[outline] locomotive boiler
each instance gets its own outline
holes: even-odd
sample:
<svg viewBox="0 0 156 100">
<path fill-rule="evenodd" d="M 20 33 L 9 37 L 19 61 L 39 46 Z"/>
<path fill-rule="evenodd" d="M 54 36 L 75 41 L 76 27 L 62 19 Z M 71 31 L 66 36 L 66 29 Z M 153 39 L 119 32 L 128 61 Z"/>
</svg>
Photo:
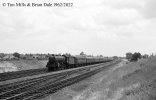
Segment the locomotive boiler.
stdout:
<svg viewBox="0 0 156 100">
<path fill-rule="evenodd" d="M 110 61 L 114 60 L 112 58 L 96 57 L 89 57 L 78 55 L 80 56 L 70 56 L 64 55 L 60 56 L 52 55 L 54 56 L 50 56 L 49 59 L 49 60 L 46 66 L 48 69 L 48 71 L 56 71 L 66 69 L 79 67 L 93 64 L 101 63 Z"/>
</svg>

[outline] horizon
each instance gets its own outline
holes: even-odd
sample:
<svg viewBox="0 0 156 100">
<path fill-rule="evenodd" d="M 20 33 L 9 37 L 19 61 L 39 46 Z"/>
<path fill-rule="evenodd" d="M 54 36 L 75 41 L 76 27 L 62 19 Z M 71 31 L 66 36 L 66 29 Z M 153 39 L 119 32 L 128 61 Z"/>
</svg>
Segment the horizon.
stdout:
<svg viewBox="0 0 156 100">
<path fill-rule="evenodd" d="M 64 53 L 21 53 L 19 52 L 7 53 L 0 52 L 1 55 L 2 53 L 5 54 L 11 54 L 11 55 L 15 53 L 19 53 L 20 55 L 23 54 L 21 55 L 30 54 L 42 54 L 45 55 L 43 54 L 47 55 L 48 54 L 52 55 L 52 54 L 56 55 L 60 55 L 69 54 L 73 56 L 80 55 L 81 52 L 78 54 Z M 156 55 L 156 54 L 152 53 L 148 54 L 143 54 L 140 52 L 126 52 L 125 55 L 121 56 L 114 55 L 110 56 L 99 54 L 98 55 L 88 54 L 84 53 L 84 55 L 89 56 L 101 56 L 102 55 L 104 57 L 113 57 L 117 56 L 118 57 L 126 57 L 126 53 L 130 53 L 134 54 L 135 53 L 140 53 L 143 57 L 143 55 L 154 56 Z"/>
</svg>

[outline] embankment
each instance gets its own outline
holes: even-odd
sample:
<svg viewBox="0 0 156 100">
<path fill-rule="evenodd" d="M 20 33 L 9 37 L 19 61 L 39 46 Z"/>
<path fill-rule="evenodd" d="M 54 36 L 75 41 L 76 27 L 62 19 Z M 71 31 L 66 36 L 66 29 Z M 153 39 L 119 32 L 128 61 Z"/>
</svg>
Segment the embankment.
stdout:
<svg viewBox="0 0 156 100">
<path fill-rule="evenodd" d="M 0 73 L 11 71 L 18 71 L 23 70 L 34 69 L 41 68 L 45 68 L 46 64 L 48 60 L 14 60 L 12 61 L 0 61 Z"/>
</svg>

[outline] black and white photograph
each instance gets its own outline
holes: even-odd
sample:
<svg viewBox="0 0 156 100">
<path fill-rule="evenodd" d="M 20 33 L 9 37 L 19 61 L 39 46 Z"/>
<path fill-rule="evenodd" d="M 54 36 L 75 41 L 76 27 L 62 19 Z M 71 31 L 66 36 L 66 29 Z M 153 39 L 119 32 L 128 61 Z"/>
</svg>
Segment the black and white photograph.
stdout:
<svg viewBox="0 0 156 100">
<path fill-rule="evenodd" d="M 0 100 L 156 100 L 156 0 L 0 0 Z"/>
</svg>

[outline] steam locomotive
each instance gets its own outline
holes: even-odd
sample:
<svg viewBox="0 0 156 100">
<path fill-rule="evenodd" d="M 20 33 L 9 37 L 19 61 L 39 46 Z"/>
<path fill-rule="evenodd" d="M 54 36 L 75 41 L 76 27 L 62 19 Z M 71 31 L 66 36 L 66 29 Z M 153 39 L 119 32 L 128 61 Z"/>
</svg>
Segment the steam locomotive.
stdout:
<svg viewBox="0 0 156 100">
<path fill-rule="evenodd" d="M 113 60 L 112 58 L 96 57 L 92 57 L 80 56 L 82 55 L 78 56 L 69 56 L 65 55 L 59 56 L 54 55 L 49 57 L 49 61 L 48 61 L 46 66 L 48 69 L 48 71 L 56 71 L 66 69 L 79 67 L 87 65 L 95 64 L 99 63 L 108 62 Z"/>
</svg>

